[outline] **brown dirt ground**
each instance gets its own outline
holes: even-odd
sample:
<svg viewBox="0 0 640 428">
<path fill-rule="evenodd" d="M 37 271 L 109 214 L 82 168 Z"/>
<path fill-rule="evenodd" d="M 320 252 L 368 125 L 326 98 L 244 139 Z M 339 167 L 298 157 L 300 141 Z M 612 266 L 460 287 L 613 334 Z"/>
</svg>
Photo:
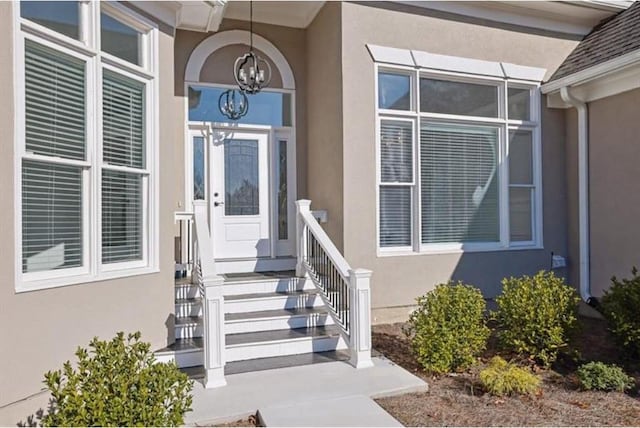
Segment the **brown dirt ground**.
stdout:
<svg viewBox="0 0 640 428">
<path fill-rule="evenodd" d="M 392 361 L 427 381 L 430 392 L 383 398 L 376 401 L 405 426 L 640 426 L 640 370 L 627 362 L 626 368 L 636 379 L 636 388 L 628 394 L 580 391 L 574 372 L 579 362 L 567 355 L 562 356 L 551 370 L 537 370 L 543 381 L 540 391 L 534 396 L 495 397 L 483 392 L 477 380 L 477 373 L 491 356 L 498 354 L 495 336 L 490 340 L 488 350 L 479 360 L 479 364 L 468 372 L 438 377 L 426 373 L 412 356 L 409 343 L 402 331 L 402 323 L 373 326 L 373 345 L 376 350 Z M 595 360 L 623 364 L 618 348 L 614 345 L 603 321 L 586 318 L 580 318 L 582 329 L 576 335 L 569 355 L 577 355 L 580 362 Z"/>
</svg>

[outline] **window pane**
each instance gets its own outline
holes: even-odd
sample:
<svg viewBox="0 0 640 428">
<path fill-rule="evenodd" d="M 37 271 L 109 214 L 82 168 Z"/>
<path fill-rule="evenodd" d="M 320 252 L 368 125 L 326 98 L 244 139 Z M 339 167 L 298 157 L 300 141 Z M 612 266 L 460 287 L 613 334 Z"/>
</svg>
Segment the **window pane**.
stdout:
<svg viewBox="0 0 640 428">
<path fill-rule="evenodd" d="M 532 133 L 529 131 L 509 131 L 509 168 L 510 184 L 533 184 L 533 167 L 532 144 Z"/>
<path fill-rule="evenodd" d="M 499 241 L 498 188 L 498 129 L 493 127 L 454 125 L 426 123 L 421 126 L 421 169 L 422 243 L 435 243 L 494 242 Z"/>
<path fill-rule="evenodd" d="M 26 18 L 50 29 L 75 39 L 79 39 L 79 6 L 77 1 L 20 1 L 20 14 L 22 18 Z"/>
<path fill-rule="evenodd" d="M 22 272 L 31 272 L 78 267 L 83 264 L 82 189 L 82 168 L 72 167 L 24 160 L 22 167 Z"/>
<path fill-rule="evenodd" d="M 413 159 L 412 155 L 413 149 L 413 130 L 411 122 L 399 121 L 382 120 L 380 128 L 381 136 L 380 135 L 381 178 L 382 182 L 390 183 L 397 182 L 413 182 Z"/>
<path fill-rule="evenodd" d="M 224 141 L 225 215 L 231 216 L 244 215 L 259 215 L 259 168 L 258 161 L 259 149 L 257 140 L 247 140 L 229 139 Z"/>
<path fill-rule="evenodd" d="M 104 161 L 113 165 L 124 166 L 136 168 L 145 168 L 145 89 L 144 84 L 124 77 L 104 69 L 103 82 L 103 153 Z"/>
<path fill-rule="evenodd" d="M 508 118 L 511 120 L 530 120 L 530 89 L 512 88 L 508 88 Z"/>
<path fill-rule="evenodd" d="M 205 139 L 202 137 L 193 137 L 193 179 L 194 183 L 193 196 L 194 200 L 205 200 Z"/>
<path fill-rule="evenodd" d="M 101 49 L 104 51 L 134 64 L 140 65 L 142 64 L 140 52 L 140 42 L 142 34 L 136 30 L 124 24 L 112 17 L 104 13 L 101 13 Z"/>
<path fill-rule="evenodd" d="M 26 151 L 38 154 L 80 160 L 85 160 L 85 67 L 84 63 L 66 55 L 46 48 L 27 39 L 25 45 L 25 93 Z"/>
<path fill-rule="evenodd" d="M 407 186 L 380 186 L 380 247 L 411 246 L 411 187 Z"/>
<path fill-rule="evenodd" d="M 382 72 L 378 74 L 378 102 L 379 108 L 399 110 L 411 110 L 410 81 L 410 76 Z"/>
<path fill-rule="evenodd" d="M 143 256 L 143 243 L 142 220 L 143 216 L 142 187 L 142 175 L 117 171 L 103 170 L 102 175 L 102 263 L 110 263 L 141 260 Z"/>
<path fill-rule="evenodd" d="M 288 202 L 287 193 L 288 189 L 287 184 L 287 141 L 281 140 L 279 142 L 278 169 L 279 173 L 278 198 L 278 233 L 280 241 L 288 239 Z"/>
<path fill-rule="evenodd" d="M 292 126 L 292 94 L 277 92 L 262 91 L 249 97 L 249 108 L 247 114 L 233 123 L 261 125 L 270 125 L 275 127 Z M 189 103 L 189 121 L 208 121 L 225 123 L 230 121 L 219 110 L 219 97 L 227 88 L 196 86 L 190 86 L 188 91 Z"/>
<path fill-rule="evenodd" d="M 420 108 L 421 112 L 475 116 L 492 117 L 498 117 L 498 90 L 497 86 L 482 85 L 425 78 L 420 78 Z"/>
<path fill-rule="evenodd" d="M 510 237 L 511 241 L 532 241 L 532 195 L 533 189 L 529 188 L 510 188 L 509 196 L 510 196 L 509 204 L 510 220 Z"/>
</svg>

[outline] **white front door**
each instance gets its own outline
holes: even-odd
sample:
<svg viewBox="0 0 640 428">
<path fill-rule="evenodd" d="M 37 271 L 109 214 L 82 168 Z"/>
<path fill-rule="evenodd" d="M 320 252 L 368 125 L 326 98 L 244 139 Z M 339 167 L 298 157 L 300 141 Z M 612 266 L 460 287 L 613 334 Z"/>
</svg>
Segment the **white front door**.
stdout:
<svg viewBox="0 0 640 428">
<path fill-rule="evenodd" d="M 213 228 L 214 254 L 216 259 L 268 257 L 271 255 L 269 189 L 269 131 L 253 131 L 241 130 L 235 131 L 226 129 L 213 132 L 210 203 Z"/>
</svg>

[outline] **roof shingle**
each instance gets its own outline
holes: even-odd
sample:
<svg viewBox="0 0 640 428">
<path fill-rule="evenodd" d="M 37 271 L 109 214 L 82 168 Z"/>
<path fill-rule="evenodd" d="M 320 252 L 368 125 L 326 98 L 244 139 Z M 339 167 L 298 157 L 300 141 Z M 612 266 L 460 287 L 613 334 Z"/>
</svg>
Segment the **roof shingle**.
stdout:
<svg viewBox="0 0 640 428">
<path fill-rule="evenodd" d="M 565 60 L 549 80 L 553 81 L 631 52 L 640 49 L 640 1 L 636 1 L 630 7 L 598 25 L 585 37 Z"/>
</svg>

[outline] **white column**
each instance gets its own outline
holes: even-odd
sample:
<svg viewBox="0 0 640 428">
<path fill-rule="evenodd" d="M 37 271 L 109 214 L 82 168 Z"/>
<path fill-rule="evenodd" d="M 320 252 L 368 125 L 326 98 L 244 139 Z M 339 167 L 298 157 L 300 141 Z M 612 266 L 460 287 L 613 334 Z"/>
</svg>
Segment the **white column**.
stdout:
<svg viewBox="0 0 640 428">
<path fill-rule="evenodd" d="M 296 203 L 296 254 L 297 258 L 296 269 L 296 276 L 300 277 L 304 277 L 306 274 L 303 263 L 307 248 L 306 242 L 305 225 L 302 216 L 303 213 L 310 213 L 311 200 L 298 200 Z"/>
<path fill-rule="evenodd" d="M 217 275 L 210 278 L 203 278 L 204 288 L 203 311 L 204 319 L 204 345 L 205 353 L 204 357 L 205 379 L 204 384 L 205 388 L 213 388 L 227 385 L 224 375 L 225 357 L 224 308 L 224 297 L 222 292 L 223 278 Z"/>
<path fill-rule="evenodd" d="M 370 291 L 370 279 L 372 271 L 364 269 L 358 269 L 349 271 L 350 313 L 350 362 L 356 369 L 372 367 L 373 363 L 371 359 L 371 314 Z"/>
</svg>

